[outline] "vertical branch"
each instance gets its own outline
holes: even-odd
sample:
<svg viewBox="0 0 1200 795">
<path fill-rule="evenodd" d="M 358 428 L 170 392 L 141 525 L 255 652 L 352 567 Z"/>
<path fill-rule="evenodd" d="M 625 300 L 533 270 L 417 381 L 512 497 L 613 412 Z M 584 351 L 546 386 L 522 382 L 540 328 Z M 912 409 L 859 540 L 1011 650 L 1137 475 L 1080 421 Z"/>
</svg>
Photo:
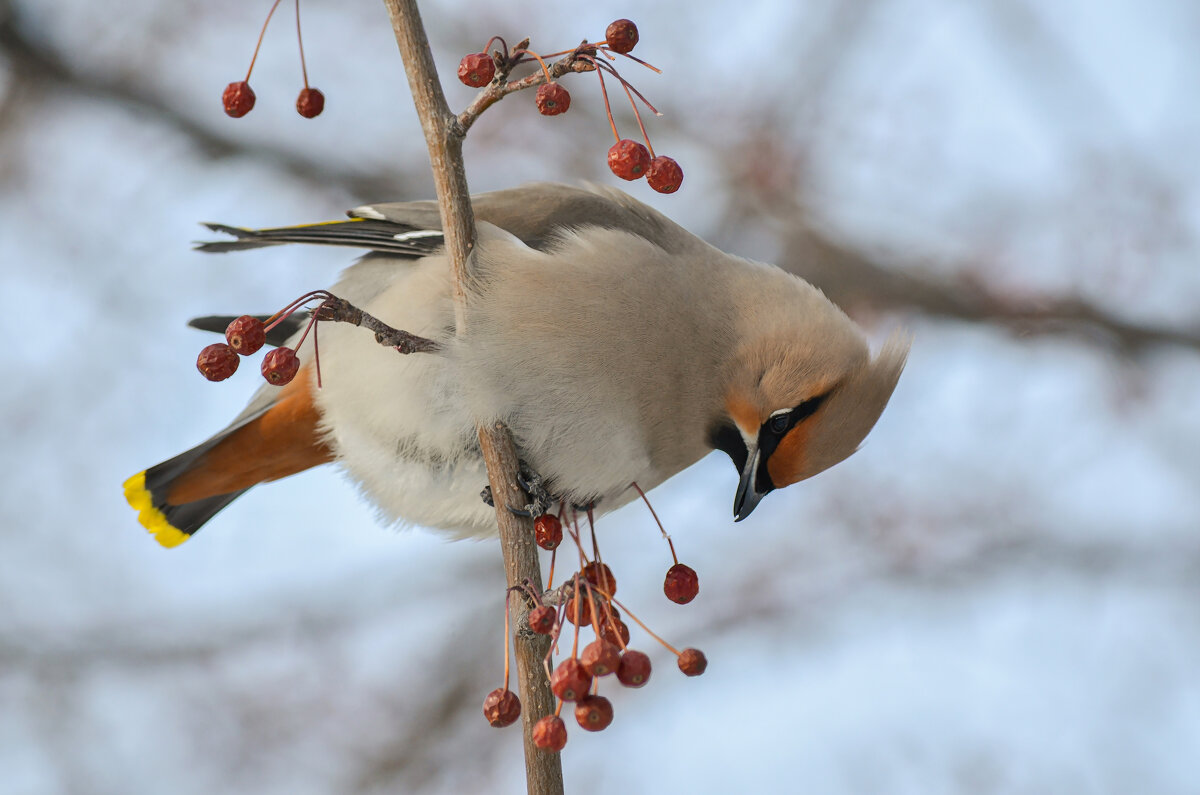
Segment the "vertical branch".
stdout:
<svg viewBox="0 0 1200 795">
<path fill-rule="evenodd" d="M 469 280 L 469 256 L 475 245 L 476 231 L 462 155 L 463 130 L 445 99 L 415 0 L 383 0 L 389 14 L 428 147 L 443 226 L 446 253 L 454 273 L 454 301 L 457 332 L 461 337 L 466 331 L 466 285 Z M 507 581 L 510 586 L 529 580 L 539 593 L 543 587 L 531 519 L 519 519 L 508 511 L 508 506 L 521 507 L 526 499 L 516 480 L 519 463 L 515 445 L 505 425 L 497 424 L 490 427 L 480 426 L 477 431 L 494 499 Z M 532 729 L 537 720 L 553 711 L 555 702 L 541 663 L 549 650 L 549 637 L 519 632 L 514 640 L 522 714 L 528 792 L 540 795 L 564 792 L 559 754 L 540 751 L 532 742 Z M 510 599 L 509 611 L 523 610 L 523 600 Z"/>
</svg>

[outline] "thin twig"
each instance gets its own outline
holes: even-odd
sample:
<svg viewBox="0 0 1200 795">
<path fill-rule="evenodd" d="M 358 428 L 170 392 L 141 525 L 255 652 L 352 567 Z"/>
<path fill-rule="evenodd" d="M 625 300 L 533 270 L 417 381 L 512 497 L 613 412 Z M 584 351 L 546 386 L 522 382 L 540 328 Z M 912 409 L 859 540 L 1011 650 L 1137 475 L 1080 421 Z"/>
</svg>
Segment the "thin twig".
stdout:
<svg viewBox="0 0 1200 795">
<path fill-rule="evenodd" d="M 471 104 L 457 116 L 458 135 L 464 135 L 485 110 L 511 93 L 536 86 L 546 82 L 546 72 L 539 70 L 519 80 L 511 82 L 506 81 L 493 83 L 479 92 Z M 589 72 L 595 69 L 594 65 L 579 58 L 577 53 L 574 52 L 548 66 L 549 79 L 556 79 L 570 72 Z"/>
<path fill-rule="evenodd" d="M 439 352 L 442 347 L 435 341 L 394 328 L 355 306 L 345 299 L 334 296 L 327 299 L 314 310 L 314 319 L 318 321 L 346 322 L 369 329 L 375 333 L 375 339 L 379 344 L 394 348 L 402 354 Z"/>
</svg>

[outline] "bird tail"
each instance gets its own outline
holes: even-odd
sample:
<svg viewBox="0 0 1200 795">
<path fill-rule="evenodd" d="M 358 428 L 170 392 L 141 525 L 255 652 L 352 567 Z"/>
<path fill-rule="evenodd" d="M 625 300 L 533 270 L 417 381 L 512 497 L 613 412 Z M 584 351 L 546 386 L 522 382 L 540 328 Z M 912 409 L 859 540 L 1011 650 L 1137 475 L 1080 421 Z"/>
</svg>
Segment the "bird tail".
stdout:
<svg viewBox="0 0 1200 795">
<path fill-rule="evenodd" d="M 306 365 L 291 383 L 279 390 L 275 400 L 239 418 L 233 425 L 196 447 L 133 476 L 124 482 L 125 499 L 138 514 L 139 521 L 163 547 L 175 547 L 188 539 L 212 517 L 255 484 L 275 480 L 333 460 L 333 452 L 320 433 L 318 413 L 312 399 L 312 387 Z"/>
</svg>

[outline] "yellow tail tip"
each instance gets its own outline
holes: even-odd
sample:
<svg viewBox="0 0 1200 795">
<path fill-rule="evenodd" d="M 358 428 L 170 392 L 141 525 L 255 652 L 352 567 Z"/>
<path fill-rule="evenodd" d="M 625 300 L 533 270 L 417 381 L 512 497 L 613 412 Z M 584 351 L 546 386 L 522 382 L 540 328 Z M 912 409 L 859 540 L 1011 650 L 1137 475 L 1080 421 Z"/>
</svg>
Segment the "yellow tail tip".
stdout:
<svg viewBox="0 0 1200 795">
<path fill-rule="evenodd" d="M 177 546 L 187 540 L 191 536 L 171 525 L 166 516 L 153 505 L 152 497 L 145 484 L 145 470 L 127 479 L 123 485 L 125 497 L 128 503 L 138 514 L 138 522 L 149 531 L 162 546 L 169 548 Z"/>
</svg>

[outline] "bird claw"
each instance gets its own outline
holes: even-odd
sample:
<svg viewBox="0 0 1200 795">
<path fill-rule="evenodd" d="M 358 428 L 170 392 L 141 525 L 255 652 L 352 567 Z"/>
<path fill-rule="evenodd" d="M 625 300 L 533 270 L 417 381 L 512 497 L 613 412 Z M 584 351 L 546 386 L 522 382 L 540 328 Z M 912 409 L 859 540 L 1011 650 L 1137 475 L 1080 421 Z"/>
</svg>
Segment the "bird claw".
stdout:
<svg viewBox="0 0 1200 795">
<path fill-rule="evenodd" d="M 526 463 L 522 459 L 519 463 L 517 479 L 519 485 L 529 498 L 529 502 L 522 508 L 508 506 L 509 512 L 514 515 L 527 518 L 534 518 L 546 513 L 557 500 L 544 486 L 544 479 Z M 482 501 L 490 507 L 495 506 L 491 485 L 484 487 L 480 494 Z"/>
<path fill-rule="evenodd" d="M 518 483 L 530 498 L 530 502 L 525 507 L 522 514 L 511 508 L 515 514 L 531 517 L 539 516 L 547 512 L 557 500 L 544 486 L 544 479 L 526 463 L 522 459 L 517 475 Z"/>
</svg>

